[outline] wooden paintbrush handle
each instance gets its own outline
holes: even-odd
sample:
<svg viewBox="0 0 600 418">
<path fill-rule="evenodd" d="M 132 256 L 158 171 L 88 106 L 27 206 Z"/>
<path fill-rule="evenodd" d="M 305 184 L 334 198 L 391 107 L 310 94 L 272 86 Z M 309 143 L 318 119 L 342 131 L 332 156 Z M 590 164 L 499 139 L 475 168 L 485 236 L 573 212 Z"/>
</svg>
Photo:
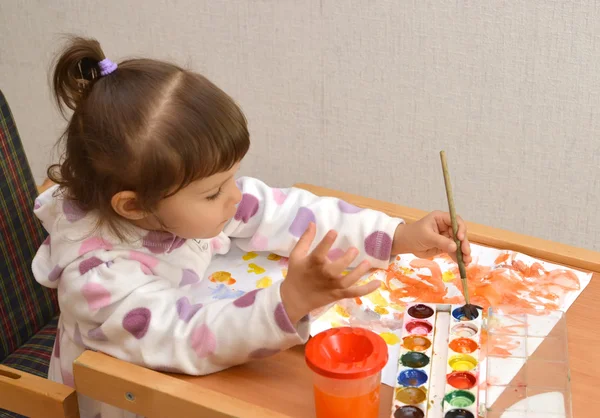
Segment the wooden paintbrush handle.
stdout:
<svg viewBox="0 0 600 418">
<path fill-rule="evenodd" d="M 461 247 L 461 241 L 457 238 L 458 226 L 456 218 L 456 213 L 454 204 L 452 188 L 447 163 L 445 151 L 441 151 L 440 154 L 447 198 L 449 207 L 454 240 L 457 247 L 457 258 L 459 270 L 461 278 L 466 280 L 467 277 Z M 465 298 L 468 298 L 467 290 L 465 288 Z"/>
</svg>

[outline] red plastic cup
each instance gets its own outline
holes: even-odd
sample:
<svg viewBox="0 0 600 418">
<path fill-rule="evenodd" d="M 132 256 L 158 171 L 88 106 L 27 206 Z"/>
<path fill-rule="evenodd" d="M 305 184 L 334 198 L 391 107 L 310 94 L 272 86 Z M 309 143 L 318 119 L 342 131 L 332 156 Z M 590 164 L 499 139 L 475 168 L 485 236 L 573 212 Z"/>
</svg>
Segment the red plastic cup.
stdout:
<svg viewBox="0 0 600 418">
<path fill-rule="evenodd" d="M 362 328 L 340 327 L 321 332 L 308 341 L 305 351 L 305 358 L 307 365 L 314 371 L 314 393 L 317 418 L 346 418 L 350 417 L 371 418 L 378 418 L 380 399 L 381 372 L 388 359 L 388 348 L 383 338 L 371 331 Z"/>
</svg>

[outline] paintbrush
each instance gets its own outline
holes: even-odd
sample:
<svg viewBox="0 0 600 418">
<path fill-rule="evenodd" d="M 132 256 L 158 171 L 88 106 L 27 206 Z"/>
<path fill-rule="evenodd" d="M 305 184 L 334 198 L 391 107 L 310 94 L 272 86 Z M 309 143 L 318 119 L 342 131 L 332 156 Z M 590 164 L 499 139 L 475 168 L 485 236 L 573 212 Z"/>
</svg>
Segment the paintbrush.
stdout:
<svg viewBox="0 0 600 418">
<path fill-rule="evenodd" d="M 461 246 L 461 242 L 457 236 L 458 226 L 455 209 L 452 189 L 449 172 L 446 159 L 445 151 L 441 151 L 440 154 L 448 203 L 451 220 L 454 241 L 455 241 L 457 248 L 457 261 L 461 278 L 465 304 L 463 308 L 463 311 L 468 320 L 477 317 L 477 307 L 470 304 L 466 271 Z"/>
</svg>

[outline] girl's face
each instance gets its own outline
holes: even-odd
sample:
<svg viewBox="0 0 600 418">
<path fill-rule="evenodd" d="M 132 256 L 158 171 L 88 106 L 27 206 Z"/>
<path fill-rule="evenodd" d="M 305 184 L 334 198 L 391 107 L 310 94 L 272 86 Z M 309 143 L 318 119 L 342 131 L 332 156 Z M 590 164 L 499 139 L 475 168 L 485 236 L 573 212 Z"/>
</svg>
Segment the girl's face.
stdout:
<svg viewBox="0 0 600 418">
<path fill-rule="evenodd" d="M 234 177 L 239 168 L 239 162 L 229 170 L 191 183 L 174 195 L 164 199 L 160 202 L 155 213 L 166 227 L 168 231 L 180 237 L 188 239 L 203 239 L 215 237 L 222 232 L 225 225 L 235 215 L 237 205 L 241 199 L 241 193 L 236 184 Z M 156 225 L 150 225 L 157 228 L 148 228 L 148 224 L 143 226 L 147 229 L 162 229 Z"/>
</svg>

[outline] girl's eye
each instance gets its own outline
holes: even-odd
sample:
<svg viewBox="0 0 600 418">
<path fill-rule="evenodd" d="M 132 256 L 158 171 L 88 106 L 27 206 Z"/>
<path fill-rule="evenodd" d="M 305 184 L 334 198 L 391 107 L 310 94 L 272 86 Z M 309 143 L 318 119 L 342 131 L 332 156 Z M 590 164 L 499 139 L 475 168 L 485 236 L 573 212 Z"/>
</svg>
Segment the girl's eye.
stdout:
<svg viewBox="0 0 600 418">
<path fill-rule="evenodd" d="M 216 200 L 221 194 L 222 191 L 220 187 L 217 192 L 213 195 L 207 197 L 206 199 L 210 201 Z"/>
</svg>

